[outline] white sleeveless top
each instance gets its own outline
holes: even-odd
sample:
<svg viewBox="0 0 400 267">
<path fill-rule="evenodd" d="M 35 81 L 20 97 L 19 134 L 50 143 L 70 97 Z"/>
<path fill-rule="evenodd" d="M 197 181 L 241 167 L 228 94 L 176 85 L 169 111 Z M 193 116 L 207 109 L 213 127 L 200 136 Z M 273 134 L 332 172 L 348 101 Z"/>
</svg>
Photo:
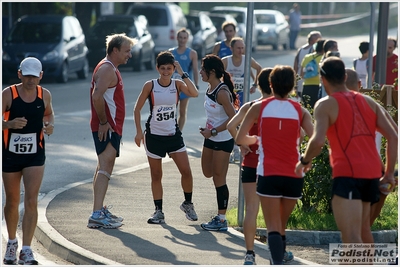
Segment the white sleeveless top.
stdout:
<svg viewBox="0 0 400 267">
<path fill-rule="evenodd" d="M 150 114 L 148 119 L 146 123 L 146 131 L 152 134 L 156 135 L 167 136 L 174 135 L 178 129 L 177 120 L 177 109 L 176 109 L 179 98 L 179 93 L 176 87 L 175 83 L 175 79 L 171 79 L 171 81 L 169 85 L 165 87 L 159 84 L 158 79 L 152 79 L 153 87 L 149 96 L 148 99 L 150 106 Z"/>
<path fill-rule="evenodd" d="M 220 83 L 214 90 L 208 93 L 208 89 L 205 95 L 205 101 L 204 105 L 206 113 L 207 120 L 206 124 L 206 128 L 209 129 L 215 128 L 224 123 L 229 118 L 224 109 L 223 106 L 216 102 L 216 97 L 218 92 L 222 86 L 227 86 L 223 83 Z M 211 136 L 209 139 L 213 141 L 218 142 L 226 141 L 232 139 L 232 137 L 227 129 L 223 131 L 219 132 L 217 136 Z"/>
<path fill-rule="evenodd" d="M 356 67 L 355 71 L 357 72 L 363 88 L 367 88 L 367 74 L 368 76 L 367 67 L 367 63 L 368 59 L 364 60 L 357 59 L 356 66 Z"/>
<path fill-rule="evenodd" d="M 227 66 L 225 71 L 231 74 L 234 86 L 234 90 L 235 92 L 242 91 L 244 88 L 244 82 L 245 62 L 245 55 L 242 55 L 242 58 L 241 63 L 239 66 L 235 66 L 232 61 L 232 56 L 227 56 Z"/>
</svg>

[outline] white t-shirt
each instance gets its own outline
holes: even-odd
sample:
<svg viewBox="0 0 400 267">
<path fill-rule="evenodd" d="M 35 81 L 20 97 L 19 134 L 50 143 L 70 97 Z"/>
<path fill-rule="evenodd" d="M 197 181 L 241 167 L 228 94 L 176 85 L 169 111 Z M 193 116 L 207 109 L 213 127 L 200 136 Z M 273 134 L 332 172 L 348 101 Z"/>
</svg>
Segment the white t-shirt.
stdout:
<svg viewBox="0 0 400 267">
<path fill-rule="evenodd" d="M 367 68 L 367 63 L 368 59 L 363 60 L 359 59 L 356 59 L 354 63 L 355 65 L 355 69 L 354 69 L 357 73 L 361 82 L 363 88 L 367 88 L 367 77 L 368 73 Z"/>
</svg>

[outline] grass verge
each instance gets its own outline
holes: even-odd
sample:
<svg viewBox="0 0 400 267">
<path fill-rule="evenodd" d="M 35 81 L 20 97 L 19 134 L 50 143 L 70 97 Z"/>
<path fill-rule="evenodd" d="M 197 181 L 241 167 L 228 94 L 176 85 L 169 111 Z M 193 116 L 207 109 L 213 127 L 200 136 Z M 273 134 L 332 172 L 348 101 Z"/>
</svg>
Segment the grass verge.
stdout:
<svg viewBox="0 0 400 267">
<path fill-rule="evenodd" d="M 296 206 L 291 215 L 288 222 L 287 229 L 298 230 L 310 230 L 333 231 L 338 231 L 333 215 L 333 214 L 314 212 L 316 211 L 305 212 L 301 210 L 299 205 Z M 379 217 L 375 221 L 371 228 L 373 231 L 382 230 L 398 230 L 398 191 L 396 187 L 395 192 L 388 195 Z M 238 226 L 238 222 L 237 217 L 238 211 L 237 207 L 227 210 L 226 217 L 229 222 L 229 226 L 233 227 Z M 257 228 L 266 228 L 262 212 L 260 208 L 257 218 Z"/>
</svg>

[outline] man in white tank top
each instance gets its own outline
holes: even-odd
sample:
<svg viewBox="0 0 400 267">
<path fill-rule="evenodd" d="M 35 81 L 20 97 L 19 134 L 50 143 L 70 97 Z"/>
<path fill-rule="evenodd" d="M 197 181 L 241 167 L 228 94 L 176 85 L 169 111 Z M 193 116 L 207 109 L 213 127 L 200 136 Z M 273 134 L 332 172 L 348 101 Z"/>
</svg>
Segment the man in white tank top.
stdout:
<svg viewBox="0 0 400 267">
<path fill-rule="evenodd" d="M 233 37 L 231 43 L 232 55 L 221 58 L 226 72 L 230 73 L 234 86 L 234 91 L 238 94 L 240 102 L 241 107 L 244 103 L 243 95 L 244 89 L 245 60 L 245 47 L 243 39 L 239 37 Z M 235 144 L 230 160 L 232 162 L 236 161 L 240 161 L 240 154 L 239 149 Z M 258 76 L 262 69 L 261 65 L 251 57 L 251 68 L 256 69 L 256 77 Z M 249 93 L 254 93 L 257 86 L 255 77 L 251 71 L 253 83 Z"/>
</svg>

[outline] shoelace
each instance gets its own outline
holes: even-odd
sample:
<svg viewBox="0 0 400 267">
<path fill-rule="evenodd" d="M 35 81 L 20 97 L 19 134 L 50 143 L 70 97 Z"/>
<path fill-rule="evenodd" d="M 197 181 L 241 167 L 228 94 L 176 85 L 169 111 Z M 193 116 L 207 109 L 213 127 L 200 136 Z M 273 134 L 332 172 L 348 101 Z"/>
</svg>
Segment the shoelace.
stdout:
<svg viewBox="0 0 400 267">
<path fill-rule="evenodd" d="M 21 252 L 24 254 L 24 258 L 26 258 L 23 260 L 29 260 L 27 261 L 34 260 L 33 253 L 31 250 L 27 249 Z"/>
<path fill-rule="evenodd" d="M 6 257 L 11 257 L 15 256 L 16 252 L 16 247 L 14 243 L 13 244 L 9 243 L 7 244 Z"/>
</svg>

